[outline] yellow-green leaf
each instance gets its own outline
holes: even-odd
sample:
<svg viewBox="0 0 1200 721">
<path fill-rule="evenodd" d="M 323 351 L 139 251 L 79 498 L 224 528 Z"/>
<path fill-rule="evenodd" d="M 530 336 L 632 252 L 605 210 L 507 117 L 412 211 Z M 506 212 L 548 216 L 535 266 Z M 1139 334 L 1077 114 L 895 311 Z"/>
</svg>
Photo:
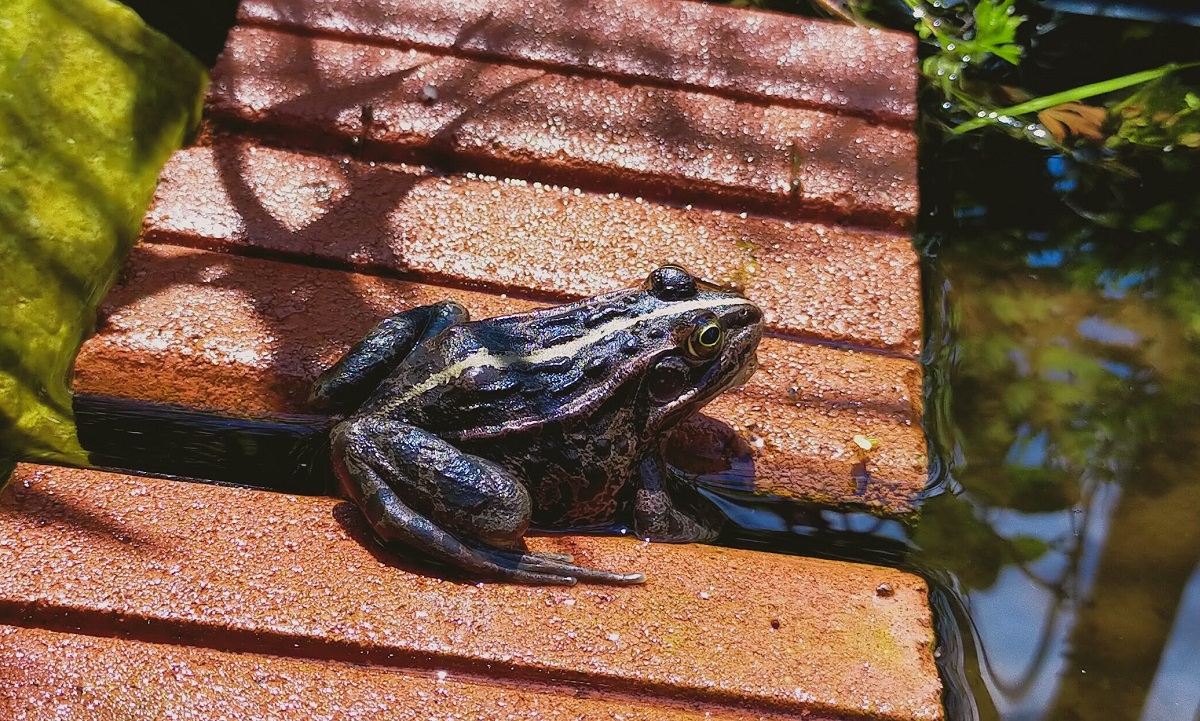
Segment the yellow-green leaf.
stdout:
<svg viewBox="0 0 1200 721">
<path fill-rule="evenodd" d="M 0 5 L 0 264 L 5 282 L 0 283 L 0 455 L 80 463 L 86 460 L 75 436 L 68 383 L 75 352 L 92 325 L 96 304 L 112 282 L 123 256 L 135 240 L 160 167 L 197 124 L 206 75 L 197 60 L 145 25 L 132 10 L 110 0 L 4 0 Z"/>
</svg>

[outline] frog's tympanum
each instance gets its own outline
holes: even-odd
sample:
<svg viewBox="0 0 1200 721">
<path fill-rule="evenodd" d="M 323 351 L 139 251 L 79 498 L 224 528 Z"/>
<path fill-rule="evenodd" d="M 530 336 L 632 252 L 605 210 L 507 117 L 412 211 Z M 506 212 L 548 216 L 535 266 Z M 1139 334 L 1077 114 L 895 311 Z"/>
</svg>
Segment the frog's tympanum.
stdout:
<svg viewBox="0 0 1200 721">
<path fill-rule="evenodd" d="M 339 480 L 384 543 L 409 546 L 474 575 L 535 584 L 574 584 L 577 580 L 615 584 L 639 584 L 645 577 L 583 568 L 568 556 L 525 551 L 521 538 L 531 523 L 540 528 L 592 527 L 630 520 L 637 536 L 654 541 L 684 542 L 710 539 L 715 533 L 696 513 L 690 513 L 668 495 L 661 450 L 671 429 L 723 391 L 745 381 L 756 367 L 755 351 L 763 330 L 761 310 L 745 298 L 696 279 L 677 266 L 664 266 L 651 273 L 643 286 L 561 306 L 472 322 L 460 304 L 445 302 L 405 311 L 383 320 L 316 382 L 314 402 L 350 413 L 331 433 L 333 461 Z"/>
</svg>

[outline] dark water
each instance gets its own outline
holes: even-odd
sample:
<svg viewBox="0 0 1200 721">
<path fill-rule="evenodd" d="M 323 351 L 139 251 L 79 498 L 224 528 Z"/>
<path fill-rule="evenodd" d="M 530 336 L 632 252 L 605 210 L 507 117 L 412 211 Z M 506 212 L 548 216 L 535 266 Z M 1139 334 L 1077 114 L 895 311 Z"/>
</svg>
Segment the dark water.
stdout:
<svg viewBox="0 0 1200 721">
<path fill-rule="evenodd" d="M 1200 721 L 1200 353 L 1200 214 L 1200 164 L 1190 150 L 1145 159 L 1128 174 L 1103 173 L 1007 137 L 950 143 L 928 138 L 922 145 L 922 215 L 917 241 L 925 257 L 927 429 L 941 465 L 915 534 L 868 517 L 813 518 L 810 538 L 753 540 L 781 548 L 905 565 L 932 580 L 940 634 L 940 655 L 950 718 L 1017 721 L 1107 719 Z M 174 454 L 149 470 L 212 477 L 211 467 L 239 468 L 288 455 L 321 421 L 307 418 L 266 428 L 182 416 L 155 418 L 159 438 L 147 446 L 179 448 L 202 438 L 195 453 Z M 134 7 L 211 63 L 235 5 L 229 0 L 198 11 L 196 23 L 147 1 Z M 79 418 L 87 447 L 129 450 L 106 414 L 120 411 L 83 398 Z M 1170 57 L 1162 43 L 1138 46 L 1147 67 Z M 1109 52 L 1102 62 L 1115 73 L 1134 62 Z M 1110 25 L 1089 42 L 1114 42 L 1125 31 Z M 1090 40 L 1055 37 L 1056 48 L 1079 47 Z M 1149 36 L 1139 29 L 1123 47 L 1129 51 Z M 1061 73 L 1087 78 L 1077 63 L 1062 65 Z M 1200 40 L 1191 30 L 1170 29 L 1171 36 Z M 193 459 L 195 469 L 171 467 L 181 456 Z M 130 463 L 114 455 L 99 462 L 119 467 Z M 201 4 L 166 3 L 177 11 Z"/>
<path fill-rule="evenodd" d="M 946 699 L 958 717 L 992 719 L 1200 719 L 1200 359 L 1200 254 L 1195 229 L 1200 173 L 1195 155 L 1150 159 L 1135 177 L 1098 173 L 1060 156 L 998 140 L 973 145 L 968 156 L 927 168 L 922 189 L 928 211 L 919 240 L 925 245 L 929 372 L 932 385 L 927 429 L 948 460 L 948 474 L 936 482 L 908 562 L 940 586 L 946 671 L 970 690 Z M 1152 211 L 1171 216 L 1171 223 L 1148 223 Z"/>
</svg>

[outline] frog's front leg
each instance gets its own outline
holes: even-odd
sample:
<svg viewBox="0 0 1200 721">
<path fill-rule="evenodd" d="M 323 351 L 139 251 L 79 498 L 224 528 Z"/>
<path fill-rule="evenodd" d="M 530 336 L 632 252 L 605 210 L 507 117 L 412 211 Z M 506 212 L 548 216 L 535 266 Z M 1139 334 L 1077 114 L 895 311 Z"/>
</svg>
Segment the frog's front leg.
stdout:
<svg viewBox="0 0 1200 721">
<path fill-rule="evenodd" d="M 496 463 L 463 452 L 437 436 L 410 425 L 387 419 L 359 416 L 335 426 L 331 436 L 335 470 L 345 490 L 366 515 L 371 526 L 385 542 L 403 544 L 476 575 L 529 584 L 573 585 L 577 580 L 620 585 L 643 583 L 643 574 L 620 574 L 574 566 L 569 556 L 535 553 L 516 548 L 531 519 L 529 492 Z"/>
<path fill-rule="evenodd" d="M 661 455 L 656 453 L 644 458 L 637 468 L 638 484 L 634 504 L 634 530 L 636 535 L 644 540 L 680 543 L 711 541 L 719 535 L 722 521 L 716 509 L 689 509 L 693 513 L 685 512 L 668 492 L 666 480 L 666 472 Z"/>
<path fill-rule="evenodd" d="M 337 411 L 348 411 L 360 406 L 385 377 L 422 341 L 435 335 L 450 326 L 466 322 L 469 318 L 467 310 L 454 301 L 445 301 L 415 308 L 394 314 L 380 321 L 335 364 L 320 375 L 314 385 L 310 400 L 316 407 Z"/>
</svg>

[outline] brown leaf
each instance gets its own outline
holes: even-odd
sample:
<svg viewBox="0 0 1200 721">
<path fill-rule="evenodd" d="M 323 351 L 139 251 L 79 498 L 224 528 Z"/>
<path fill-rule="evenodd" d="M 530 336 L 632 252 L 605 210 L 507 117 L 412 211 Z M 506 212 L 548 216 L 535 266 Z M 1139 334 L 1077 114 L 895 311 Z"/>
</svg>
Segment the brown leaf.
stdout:
<svg viewBox="0 0 1200 721">
<path fill-rule="evenodd" d="M 1042 110 L 1037 114 L 1039 121 L 1059 142 L 1063 142 L 1069 135 L 1079 136 L 1095 141 L 1103 140 L 1104 134 L 1102 127 L 1108 116 L 1108 112 L 1105 108 L 1092 106 L 1077 102 L 1068 102 Z"/>
</svg>

